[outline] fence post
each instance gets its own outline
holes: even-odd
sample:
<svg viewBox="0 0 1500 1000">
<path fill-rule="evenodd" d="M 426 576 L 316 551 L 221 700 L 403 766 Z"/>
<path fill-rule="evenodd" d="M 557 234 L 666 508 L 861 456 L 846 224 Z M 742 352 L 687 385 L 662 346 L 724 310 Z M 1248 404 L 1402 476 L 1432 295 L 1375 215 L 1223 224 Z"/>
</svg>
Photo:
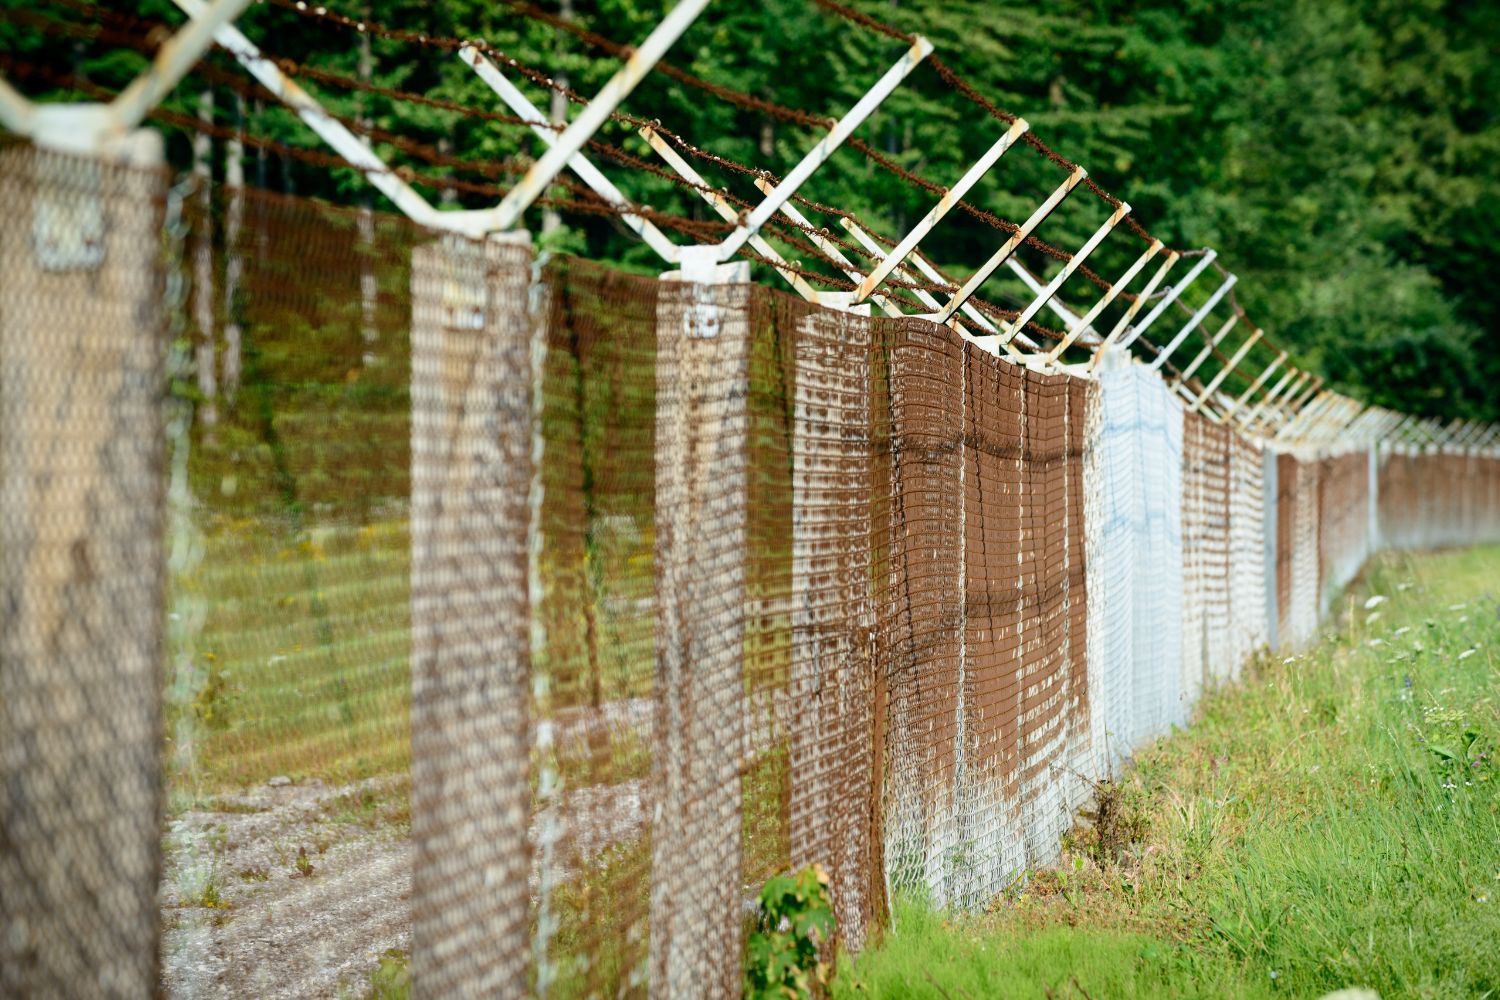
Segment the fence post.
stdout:
<svg viewBox="0 0 1500 1000">
<path fill-rule="evenodd" d="M 528 234 L 515 232 L 475 242 L 451 235 L 414 249 L 412 256 L 411 501 L 412 838 L 412 975 L 416 996 L 520 996 L 526 993 L 530 935 L 528 877 L 530 636 L 527 576 L 531 434 L 529 285 L 531 256 Z"/>
<path fill-rule="evenodd" d="M 743 668 L 747 461 L 746 443 L 750 328 L 748 263 L 715 264 L 716 248 L 683 248 L 683 269 L 664 274 L 657 310 L 656 543 L 657 580 L 655 809 L 653 818 L 650 905 L 651 994 L 666 997 L 737 995 L 740 986 L 743 899 L 741 759 L 747 749 Z"/>
<path fill-rule="evenodd" d="M 839 935 L 847 948 L 861 948 L 870 914 L 871 836 L 867 815 L 873 771 L 870 741 L 872 678 L 869 523 L 870 495 L 869 304 L 841 310 L 816 310 L 801 321 L 794 346 L 791 662 L 790 709 L 790 856 L 793 869 L 823 861 L 831 877 Z"/>
<path fill-rule="evenodd" d="M 1268 443 L 1263 443 L 1262 456 L 1263 469 L 1262 490 L 1265 574 L 1266 633 L 1268 649 L 1274 652 L 1279 644 L 1280 603 L 1279 570 L 1280 543 L 1279 506 L 1280 489 L 1279 476 L 1279 453 Z"/>
<path fill-rule="evenodd" d="M 158 988 L 160 840 L 162 804 L 162 665 L 164 657 L 164 409 L 167 402 L 161 266 L 162 143 L 158 133 L 130 133 L 95 160 L 15 146 L 0 152 L 0 203 L 8 219 L 0 231 L 0 668 L 0 996 L 151 996 Z"/>
</svg>

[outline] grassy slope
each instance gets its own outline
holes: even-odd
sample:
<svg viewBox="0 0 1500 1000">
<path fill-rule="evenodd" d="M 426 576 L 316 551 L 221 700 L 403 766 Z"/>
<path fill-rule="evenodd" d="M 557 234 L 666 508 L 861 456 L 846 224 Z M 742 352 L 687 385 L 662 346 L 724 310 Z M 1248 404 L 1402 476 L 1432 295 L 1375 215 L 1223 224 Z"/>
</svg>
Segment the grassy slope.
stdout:
<svg viewBox="0 0 1500 1000">
<path fill-rule="evenodd" d="M 934 915 L 917 901 L 903 901 L 884 945 L 842 969 L 835 996 L 1072 997 L 1314 996 L 1349 986 L 1367 986 L 1387 997 L 1500 997 L 1500 778 L 1494 766 L 1500 731 L 1500 548 L 1379 560 L 1322 645 L 1302 655 L 1260 662 L 1245 685 L 1207 697 L 1195 726 L 1140 753 L 1135 771 L 1104 793 L 1120 818 L 1111 837 L 1087 829 L 1072 835 L 1058 870 L 1034 873 L 1024 888 L 978 916 Z M 1369 594 L 1388 598 L 1369 611 L 1361 605 Z"/>
</svg>

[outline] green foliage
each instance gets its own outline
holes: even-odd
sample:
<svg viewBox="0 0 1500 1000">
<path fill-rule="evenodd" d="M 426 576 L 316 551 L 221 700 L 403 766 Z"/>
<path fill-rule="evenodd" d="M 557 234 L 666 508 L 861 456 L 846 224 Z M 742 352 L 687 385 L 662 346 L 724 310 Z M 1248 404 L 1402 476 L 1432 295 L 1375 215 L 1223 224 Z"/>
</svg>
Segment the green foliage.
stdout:
<svg viewBox="0 0 1500 1000">
<path fill-rule="evenodd" d="M 1500 938 L 1500 785 L 1492 764 L 1500 732 L 1500 608 L 1490 594 L 1500 569 L 1500 547 L 1419 557 L 1382 556 L 1366 575 L 1365 592 L 1388 598 L 1367 608 L 1352 599 L 1317 649 L 1258 662 L 1245 685 L 1209 695 L 1194 726 L 1137 754 L 1137 766 L 1110 795 L 1146 812 L 1123 848 L 1095 852 L 1088 830 L 1072 836 L 1058 870 L 1032 872 L 1024 887 L 980 916 L 945 916 L 911 900 L 900 902 L 886 942 L 840 970 L 833 995 L 1064 997 L 1316 996 L 1357 985 L 1387 997 L 1480 997 L 1500 994 L 1493 942 Z"/>
<path fill-rule="evenodd" d="M 1500 6 L 1439 0 L 1048 0 L 1022 7 L 968 0 L 849 0 L 872 15 L 935 39 L 942 57 L 994 102 L 1028 118 L 1040 136 L 1134 206 L 1134 215 L 1172 246 L 1215 246 L 1240 277 L 1238 300 L 1298 361 L 1373 402 L 1468 418 L 1500 416 L 1500 304 L 1481 279 L 1500 270 L 1500 127 L 1489 101 L 1500 89 Z M 900 43 L 837 19 L 807 0 L 768 0 L 754 4 L 712 4 L 666 57 L 677 67 L 755 98 L 823 115 L 845 112 L 900 51 Z M 506 186 L 539 148 L 523 127 L 306 77 L 302 82 L 338 113 L 485 168 L 464 173 L 375 140 L 377 153 L 416 168 L 425 195 L 459 208 L 493 204 L 488 193 L 442 188 L 444 174 Z M 384 88 L 412 91 L 491 111 L 497 99 L 473 72 L 444 50 L 331 27 L 275 4 L 254 4 L 242 18 L 243 28 L 272 54 Z M 597 90 L 618 64 L 614 55 L 503 5 L 470 0 L 341 0 L 329 9 L 421 34 L 481 39 L 585 94 Z M 936 184 L 951 184 L 1004 128 L 923 67 L 860 128 L 857 137 Z M 624 106 L 726 159 L 782 173 L 817 139 L 817 129 L 721 99 L 654 72 Z M 932 197 L 845 147 L 809 181 L 807 196 L 857 215 L 888 236 L 902 232 L 929 207 Z M 525 220 L 543 246 L 646 271 L 661 268 L 653 253 L 612 219 L 537 209 Z M 201 94 L 213 93 L 213 122 L 301 148 L 322 148 L 291 111 L 194 76 L 170 94 L 168 110 L 198 115 Z M 67 61 L 52 57 L 61 40 L 23 22 L 0 21 L 0 47 L 22 63 L 61 63 L 103 87 L 120 87 L 145 65 L 143 55 L 104 41 L 73 43 Z M 250 183 L 357 204 L 381 204 L 358 174 L 252 148 L 244 153 Z M 1019 221 L 1058 180 L 1055 167 L 1024 147 L 1010 152 L 968 198 L 979 207 Z M 664 11 L 662 0 L 557 1 L 546 6 L 619 43 L 638 41 Z M 996 247 L 996 231 L 955 212 L 926 244 L 939 263 L 969 272 Z M 700 219 L 709 215 L 693 191 L 600 157 L 600 165 L 633 201 Z M 1104 217 L 1100 201 L 1077 194 L 1048 219 L 1040 236 L 1065 249 L 1078 246 Z M 1137 244 L 1111 238 L 1094 258 L 1102 274 L 1119 274 Z M 653 156 L 627 123 L 608 123 L 599 138 L 647 160 Z M 697 161 L 708 182 L 755 199 L 749 179 Z M 1003 275 L 986 286 L 987 298 L 1011 304 L 1026 293 Z M 282 338 L 310 358 L 307 334 L 256 332 L 270 352 Z M 140 15 L 175 22 L 180 16 L 166 0 L 147 0 Z M 187 133 L 172 132 L 169 153 L 179 167 L 192 160 Z M 547 89 L 517 78 L 541 112 L 554 112 Z M 79 96 L 28 78 L 28 92 L 54 100 Z M 215 142 L 213 174 L 222 175 L 225 144 Z"/>
<path fill-rule="evenodd" d="M 1037 134 L 1135 207 L 1134 216 L 1172 246 L 1214 245 L 1241 280 L 1235 293 L 1253 318 L 1305 365 L 1369 400 L 1441 415 L 1500 417 L 1500 302 L 1482 279 L 1492 265 L 1491 235 L 1500 223 L 1500 127 L 1488 102 L 1500 88 L 1500 6 L 1435 0 L 1004 0 L 850 0 L 871 15 L 934 39 L 942 57 L 994 103 L 1027 117 Z M 712 4 L 669 54 L 668 62 L 711 82 L 821 116 L 845 112 L 900 51 L 900 43 L 835 18 L 807 0 L 769 0 L 759 4 Z M 377 153 L 413 168 L 426 196 L 460 208 L 493 204 L 491 194 L 441 188 L 445 174 L 505 186 L 540 149 L 525 128 L 304 77 L 302 83 L 335 111 L 485 169 L 458 173 L 376 140 Z M 495 111 L 498 100 L 462 62 L 441 49 L 339 29 L 273 4 L 258 4 L 240 18 L 244 30 L 277 57 L 370 83 Z M 338 0 L 329 9 L 431 37 L 478 38 L 587 95 L 617 67 L 616 57 L 509 7 L 475 0 Z M 859 130 L 858 137 L 935 184 L 950 185 L 1004 129 L 922 67 Z M 713 153 L 755 167 L 783 173 L 817 139 L 819 130 L 724 101 L 662 74 L 651 74 L 624 105 Z M 859 216 L 888 237 L 906 231 L 933 199 L 846 147 L 812 178 L 806 195 Z M 63 64 L 102 87 L 120 87 L 145 65 L 142 55 L 105 42 L 74 42 L 63 60 L 58 36 L 0 20 L 0 46 L 22 63 Z M 286 109 L 191 76 L 167 100 L 169 111 L 196 115 L 203 92 L 212 93 L 214 122 L 294 147 L 321 149 L 318 140 Z M 543 247 L 658 271 L 660 261 L 616 221 L 577 212 L 548 218 L 539 207 L 526 221 Z M 249 183 L 348 203 L 381 204 L 358 174 L 250 148 L 245 154 Z M 1058 179 L 1056 167 L 1024 147 L 1011 151 L 969 196 L 976 206 L 1014 220 L 1024 218 Z M 619 43 L 639 42 L 667 5 L 659 0 L 559 1 L 546 6 Z M 924 246 L 941 263 L 965 274 L 995 249 L 996 231 L 954 212 Z M 600 165 L 632 200 L 675 214 L 710 217 L 695 193 L 599 156 Z M 351 344 L 348 318 L 307 332 L 289 324 L 247 332 L 247 350 L 290 345 L 302 358 L 336 357 Z M 1104 217 L 1099 201 L 1079 194 L 1063 203 L 1038 234 L 1060 248 L 1076 248 Z M 1094 258 L 1100 274 L 1118 274 L 1138 244 L 1111 238 Z M 706 180 L 742 198 L 758 198 L 748 179 L 697 160 Z M 647 160 L 654 158 L 630 126 L 612 121 L 599 138 Z M 1025 291 L 1001 275 L 984 292 L 1001 305 L 1021 300 Z M 176 23 L 180 16 L 167 0 L 147 0 L 139 14 Z M 192 162 L 187 135 L 171 132 L 170 156 L 179 167 Z M 28 92 L 57 100 L 79 95 L 27 79 Z M 551 114 L 549 91 L 518 79 L 538 108 Z M 213 144 L 214 175 L 224 174 L 225 143 Z"/>
<path fill-rule="evenodd" d="M 365 1000 L 407 1000 L 410 996 L 410 981 L 409 958 L 407 954 L 397 949 L 389 949 L 381 956 L 378 967 L 371 975 L 368 991 L 365 995 Z"/>
<path fill-rule="evenodd" d="M 813 865 L 791 875 L 773 877 L 766 882 L 759 897 L 760 908 L 746 945 L 745 994 L 751 998 L 803 998 L 822 994 L 827 982 L 827 967 L 820 959 L 820 951 L 826 947 L 834 931 L 835 922 L 828 891 L 828 877 L 820 865 Z"/>
</svg>

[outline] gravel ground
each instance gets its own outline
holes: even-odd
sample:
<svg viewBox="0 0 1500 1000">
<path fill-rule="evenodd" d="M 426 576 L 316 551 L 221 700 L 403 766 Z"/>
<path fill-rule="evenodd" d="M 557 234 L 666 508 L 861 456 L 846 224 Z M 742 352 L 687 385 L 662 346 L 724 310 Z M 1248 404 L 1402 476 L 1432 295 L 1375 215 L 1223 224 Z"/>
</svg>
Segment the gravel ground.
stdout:
<svg viewBox="0 0 1500 1000">
<path fill-rule="evenodd" d="M 391 779 L 329 787 L 315 782 L 269 786 L 212 800 L 212 808 L 183 812 L 169 823 L 166 863 L 160 898 L 164 922 L 163 985 L 169 997 L 290 997 L 364 996 L 371 973 L 387 949 L 409 950 L 410 843 L 404 816 L 404 797 Z"/>
<path fill-rule="evenodd" d="M 159 898 L 164 924 L 163 987 L 168 997 L 363 997 L 384 952 L 410 952 L 411 849 L 404 779 L 385 778 L 341 786 L 280 778 L 244 793 L 222 795 L 172 818 L 165 841 L 165 870 Z M 529 831 L 533 854 L 529 884 L 534 898 L 540 890 L 542 863 L 550 867 L 549 887 L 579 877 L 609 846 L 641 837 L 648 816 L 649 782 L 643 777 L 567 790 L 532 816 Z M 563 747 L 585 747 L 595 728 L 645 730 L 649 725 L 649 702 L 640 699 L 608 705 L 603 712 L 569 713 L 555 723 Z"/>
</svg>

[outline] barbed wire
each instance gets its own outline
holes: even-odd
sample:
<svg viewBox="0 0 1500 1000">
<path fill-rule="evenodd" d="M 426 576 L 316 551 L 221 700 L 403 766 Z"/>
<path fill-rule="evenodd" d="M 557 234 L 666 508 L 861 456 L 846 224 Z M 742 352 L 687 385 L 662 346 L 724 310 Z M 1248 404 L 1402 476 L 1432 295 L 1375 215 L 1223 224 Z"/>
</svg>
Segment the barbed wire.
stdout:
<svg viewBox="0 0 1500 1000">
<path fill-rule="evenodd" d="M 271 4 L 324 24 L 362 34 L 452 51 L 467 44 L 575 104 L 586 105 L 590 99 L 484 41 L 399 29 L 300 0 L 270 0 Z M 84 25 L 60 21 L 34 11 L 3 11 L 3 18 L 66 37 L 129 47 L 151 54 L 174 30 L 165 23 L 105 8 L 85 0 L 56 0 L 55 5 L 96 19 L 100 23 Z M 289 59 L 266 56 L 289 77 L 508 126 L 543 127 L 559 132 L 563 125 L 475 107 L 460 102 L 394 88 Z M 431 165 L 471 173 L 491 181 L 524 168 L 531 158 L 519 155 L 496 161 L 466 159 L 360 119 L 327 110 L 328 116 L 368 141 L 380 142 Z M 765 230 L 835 272 L 831 275 L 811 270 L 802 275 L 830 285 L 843 286 L 846 263 L 821 250 L 810 237 L 836 245 L 841 251 L 867 263 L 879 259 L 863 246 L 818 227 L 779 218 L 766 225 Z M 633 214 L 694 238 L 730 231 L 731 225 L 659 212 L 641 204 L 607 201 L 575 183 L 557 181 L 570 195 L 564 208 L 593 214 Z M 708 81 L 664 61 L 656 66 L 664 75 L 746 109 L 800 125 L 826 130 L 835 119 L 788 107 Z M 588 149 L 626 168 L 668 181 L 674 188 L 718 196 L 741 210 L 741 217 L 755 206 L 726 189 L 695 182 L 595 137 Z M 750 167 L 699 147 L 658 122 L 617 110 L 610 118 L 635 128 L 650 127 L 685 153 L 735 174 L 779 182 L 772 171 Z M 633 49 L 523 0 L 509 0 L 508 6 L 523 16 L 544 22 L 610 54 L 627 57 Z M 502 198 L 508 187 L 451 176 L 433 177 L 403 166 L 389 170 L 406 181 L 437 189 Z M 855 136 L 847 143 L 876 165 L 909 184 L 941 198 L 948 189 L 917 174 Z M 355 169 L 339 157 L 240 132 L 234 134 L 248 145 L 319 166 Z M 1017 118 L 987 100 L 934 54 L 928 60 L 946 84 L 999 121 L 1012 124 Z M 879 34 L 910 44 L 915 37 L 834 0 L 812 0 L 821 9 Z M 204 62 L 194 71 L 213 84 L 259 100 L 277 100 L 268 90 Z M 1021 227 L 961 199 L 954 206 L 984 224 L 1012 237 Z M 944 274 L 945 285 L 890 278 L 886 283 L 906 293 L 916 290 L 951 293 L 957 286 Z M 1074 256 L 1031 235 L 1023 245 L 1067 264 Z M 1077 167 L 1028 131 L 1025 142 L 1062 168 Z M 214 133 L 220 129 L 193 117 L 167 112 L 173 127 Z M 812 211 L 858 221 L 852 214 L 797 194 L 793 200 Z M 1086 265 L 1075 272 L 1106 293 L 1113 285 Z M 1228 299 L 1241 324 L 1253 325 L 1231 289 Z M 1086 178 L 1090 190 L 1116 208 L 1121 201 Z M 975 308 L 1005 318 L 1007 311 L 975 298 Z M 1126 215 L 1131 231 L 1148 239 L 1151 235 Z M 888 247 L 894 244 L 869 226 L 861 226 Z M 1136 302 L 1137 294 L 1122 291 L 1116 298 Z M 1186 250 L 1180 256 L 1197 256 L 1205 251 Z M 1179 296 L 1176 308 L 1192 312 Z M 1042 336 L 1062 336 L 1038 326 Z M 746 254 L 772 266 L 760 254 Z M 782 263 L 782 270 L 802 274 Z"/>
</svg>

